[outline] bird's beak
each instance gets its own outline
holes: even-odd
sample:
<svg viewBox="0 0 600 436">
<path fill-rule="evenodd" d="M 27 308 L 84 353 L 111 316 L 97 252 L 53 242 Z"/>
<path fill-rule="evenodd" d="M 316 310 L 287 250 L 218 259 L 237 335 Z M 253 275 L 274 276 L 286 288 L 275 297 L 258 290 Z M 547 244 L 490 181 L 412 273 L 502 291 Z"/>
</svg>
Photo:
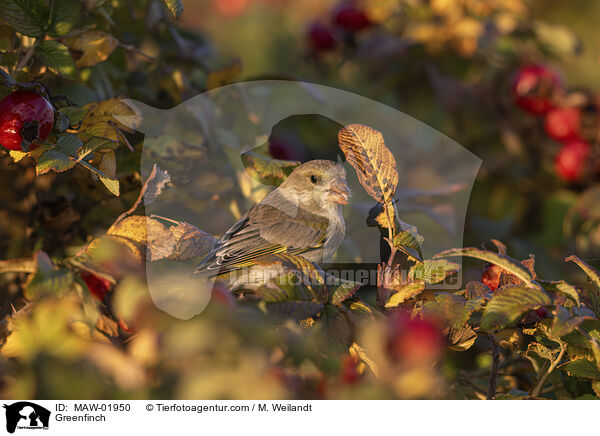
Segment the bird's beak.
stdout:
<svg viewBox="0 0 600 436">
<path fill-rule="evenodd" d="M 348 201 L 350 196 L 350 192 L 345 180 L 340 178 L 336 178 L 329 185 L 326 190 L 326 200 L 329 201 L 344 205 L 348 204 Z"/>
</svg>

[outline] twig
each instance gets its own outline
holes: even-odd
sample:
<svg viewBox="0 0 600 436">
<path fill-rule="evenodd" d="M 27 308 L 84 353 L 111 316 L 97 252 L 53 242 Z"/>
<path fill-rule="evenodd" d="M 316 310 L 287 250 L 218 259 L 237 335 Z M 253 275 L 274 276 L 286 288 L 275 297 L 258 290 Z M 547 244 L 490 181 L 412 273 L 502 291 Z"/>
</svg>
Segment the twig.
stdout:
<svg viewBox="0 0 600 436">
<path fill-rule="evenodd" d="M 36 270 L 36 261 L 32 258 L 22 258 L 18 259 L 0 260 L 0 273 L 34 273 Z"/>
<path fill-rule="evenodd" d="M 37 44 L 37 39 L 31 46 L 28 50 L 25 55 L 19 62 L 11 74 L 14 76 L 15 75 L 27 64 L 33 55 L 35 48 Z"/>
<path fill-rule="evenodd" d="M 492 340 L 492 363 L 490 373 L 488 390 L 486 399 L 491 400 L 495 399 L 497 384 L 499 365 L 499 356 L 500 356 L 498 344 Z"/>
<path fill-rule="evenodd" d="M 566 348 L 563 342 L 560 345 L 560 351 L 555 360 L 551 362 L 548 368 L 544 373 L 537 383 L 532 392 L 529 398 L 536 398 L 539 394 L 545 382 L 548 377 L 553 371 L 561 360 Z"/>
<path fill-rule="evenodd" d="M 145 53 L 136 47 L 135 46 L 119 42 L 119 45 L 123 48 L 130 51 L 134 52 L 144 57 L 151 62 L 155 62 L 156 60 L 155 58 Z"/>
</svg>

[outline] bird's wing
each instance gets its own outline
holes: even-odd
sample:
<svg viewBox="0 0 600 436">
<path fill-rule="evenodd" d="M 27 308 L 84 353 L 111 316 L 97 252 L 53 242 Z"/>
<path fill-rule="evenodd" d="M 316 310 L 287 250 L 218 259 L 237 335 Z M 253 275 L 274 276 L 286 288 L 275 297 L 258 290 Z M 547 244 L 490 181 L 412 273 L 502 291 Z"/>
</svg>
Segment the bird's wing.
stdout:
<svg viewBox="0 0 600 436">
<path fill-rule="evenodd" d="M 315 215 L 307 211 L 298 209 L 296 215 L 293 217 L 270 205 L 259 204 L 229 229 L 213 249 L 198 266 L 194 272 L 194 276 L 213 276 L 254 265 L 256 260 L 260 257 L 275 253 L 302 254 L 309 251 L 321 249 L 325 241 L 328 223 L 327 219 Z"/>
</svg>

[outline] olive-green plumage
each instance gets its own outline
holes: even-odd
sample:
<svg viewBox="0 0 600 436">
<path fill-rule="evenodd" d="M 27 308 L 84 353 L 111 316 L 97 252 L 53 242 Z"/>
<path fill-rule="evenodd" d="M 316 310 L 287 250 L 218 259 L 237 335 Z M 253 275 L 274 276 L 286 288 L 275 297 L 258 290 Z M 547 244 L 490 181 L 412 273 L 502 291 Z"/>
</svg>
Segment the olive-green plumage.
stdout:
<svg viewBox="0 0 600 436">
<path fill-rule="evenodd" d="M 237 270 L 255 267 L 262 257 L 277 253 L 284 253 L 302 256 L 312 262 L 321 263 L 333 254 L 343 239 L 345 231 L 345 225 L 342 214 L 342 205 L 347 203 L 349 195 L 344 167 L 334 162 L 326 160 L 313 160 L 298 166 L 281 185 L 270 193 L 227 231 L 207 256 L 203 259 L 194 272 L 194 276 L 209 277 L 220 276 Z"/>
</svg>

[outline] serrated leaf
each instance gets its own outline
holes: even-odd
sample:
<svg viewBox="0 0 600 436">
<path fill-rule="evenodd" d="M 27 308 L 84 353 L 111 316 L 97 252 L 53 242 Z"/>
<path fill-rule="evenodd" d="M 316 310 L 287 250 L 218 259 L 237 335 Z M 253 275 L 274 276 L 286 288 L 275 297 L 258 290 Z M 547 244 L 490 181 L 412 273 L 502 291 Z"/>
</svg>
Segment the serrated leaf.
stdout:
<svg viewBox="0 0 600 436">
<path fill-rule="evenodd" d="M 44 151 L 39 157 L 36 166 L 36 175 L 42 175 L 48 173 L 50 170 L 58 173 L 66 171 L 72 168 L 76 165 L 74 161 L 70 159 L 67 155 L 60 151 L 55 149 Z"/>
<path fill-rule="evenodd" d="M 37 45 L 35 51 L 40 60 L 53 72 L 68 79 L 76 79 L 76 71 L 73 59 L 67 47 L 63 44 L 53 40 L 45 40 Z"/>
<path fill-rule="evenodd" d="M 554 353 L 548 348 L 542 344 L 537 342 L 533 342 L 528 345 L 527 351 L 522 356 L 526 358 L 532 363 L 534 369 L 537 373 L 551 362 L 554 360 Z"/>
<path fill-rule="evenodd" d="M 394 247 L 403 252 L 409 256 L 422 262 L 422 254 L 419 242 L 412 232 L 405 230 L 397 233 L 393 241 Z"/>
<path fill-rule="evenodd" d="M 597 365 L 589 360 L 585 359 L 579 359 L 566 364 L 561 368 L 564 370 L 570 375 L 574 377 L 588 379 L 596 380 L 600 380 L 600 370 Z"/>
<path fill-rule="evenodd" d="M 94 151 L 101 150 L 118 146 L 118 143 L 107 139 L 98 137 L 94 137 L 85 142 L 78 152 L 78 160 L 89 159 Z"/>
<path fill-rule="evenodd" d="M 483 330 L 489 330 L 495 327 L 500 329 L 510 325 L 519 320 L 521 315 L 540 306 L 551 305 L 552 302 L 546 292 L 540 289 L 523 287 L 516 287 L 512 288 L 506 288 L 496 292 L 491 300 L 487 303 L 481 319 L 480 325 Z"/>
<path fill-rule="evenodd" d="M 449 348 L 458 351 L 464 351 L 470 348 L 475 342 L 477 338 L 477 333 L 469 326 L 459 329 L 451 329 L 448 336 Z"/>
<path fill-rule="evenodd" d="M 55 111 L 55 114 L 54 129 L 61 133 L 65 131 L 69 128 L 70 124 L 70 121 L 67 115 L 59 111 Z"/>
<path fill-rule="evenodd" d="M 270 158 L 261 154 L 249 151 L 242 154 L 241 157 L 243 163 L 246 171 L 254 178 L 264 184 L 276 186 L 280 185 L 285 179 L 301 162 L 275 159 Z"/>
<path fill-rule="evenodd" d="M 520 262 L 507 256 L 493 252 L 472 247 L 466 248 L 459 248 L 447 250 L 437 254 L 432 257 L 434 259 L 439 258 L 459 256 L 462 257 L 470 257 L 480 259 L 499 266 L 514 275 L 521 280 L 528 286 L 533 287 L 537 287 L 534 281 L 531 271 L 528 269 Z"/>
<path fill-rule="evenodd" d="M 183 12 L 184 8 L 182 1 L 183 0 L 162 0 L 162 1 L 171 13 L 175 19 L 178 19 Z"/>
<path fill-rule="evenodd" d="M 551 333 L 552 337 L 559 338 L 571 332 L 582 323 L 586 319 L 583 317 L 572 317 L 567 309 L 563 307 L 559 306 L 556 309 L 555 315 L 552 322 Z"/>
<path fill-rule="evenodd" d="M 50 36 L 57 37 L 65 35 L 71 31 L 79 20 L 82 2 L 78 0 L 53 0 L 52 4 L 50 20 L 50 26 L 48 32 Z"/>
<path fill-rule="evenodd" d="M 42 252 L 38 252 L 35 256 L 36 260 L 36 271 L 27 285 L 27 293 L 30 298 L 35 298 L 44 294 L 48 294 L 57 296 L 68 291 L 73 280 L 73 277 L 69 270 L 56 268 L 46 253 Z"/>
<path fill-rule="evenodd" d="M 426 302 L 423 308 L 423 312 L 426 317 L 434 317 L 440 319 L 446 319 L 450 327 L 455 330 L 459 330 L 465 326 L 468 320 L 470 315 L 474 310 L 474 308 L 466 305 L 466 300 L 460 295 L 448 293 L 440 293 L 435 296 L 435 301 Z"/>
<path fill-rule="evenodd" d="M 480 282 L 472 281 L 468 282 L 465 288 L 465 298 L 470 299 L 478 298 L 479 297 L 483 297 L 487 300 L 491 299 L 492 293 L 489 287 Z"/>
<path fill-rule="evenodd" d="M 574 262 L 585 272 L 592 286 L 581 289 L 584 296 L 588 301 L 589 305 L 596 315 L 596 316 L 600 316 L 600 273 L 594 268 L 573 254 L 564 260 Z"/>
<path fill-rule="evenodd" d="M 456 273 L 461 267 L 459 264 L 442 259 L 437 260 L 426 260 L 417 264 L 410 268 L 409 273 L 409 281 L 423 281 L 427 283 L 433 284 L 441 282 L 447 277 Z"/>
<path fill-rule="evenodd" d="M 326 334 L 327 347 L 326 351 L 346 351 L 352 343 L 353 337 L 353 330 L 350 321 L 344 312 L 339 307 L 328 304 L 324 306 L 322 321 L 320 323 Z"/>
<path fill-rule="evenodd" d="M 373 128 L 360 124 L 352 124 L 341 129 L 338 133 L 338 142 L 348 162 L 353 166 L 357 173 L 360 182 L 370 196 L 380 203 L 387 203 L 394 195 L 398 182 L 398 176 L 395 159 L 390 150 L 386 147 L 382 134 Z"/>
<path fill-rule="evenodd" d="M 342 280 L 342 283 L 337 284 L 330 292 L 331 296 L 331 300 L 330 303 L 334 305 L 340 305 L 346 300 L 354 295 L 358 289 L 359 289 L 364 285 L 361 283 L 352 281 Z"/>
<path fill-rule="evenodd" d="M 404 302 L 425 290 L 425 283 L 423 282 L 417 281 L 403 286 L 400 286 L 395 293 L 391 295 L 389 299 L 384 306 L 387 308 L 396 307 L 400 304 Z"/>
<path fill-rule="evenodd" d="M 91 30 L 82 33 L 74 37 L 64 39 L 63 42 L 73 51 L 81 53 L 81 56 L 77 58 L 75 62 L 78 68 L 93 66 L 101 62 L 105 61 L 119 44 L 119 41 L 111 34 L 97 30 Z"/>
<path fill-rule="evenodd" d="M 2 0 L 0 3 L 0 16 L 12 27 L 19 32 L 30 37 L 40 37 L 44 35 L 49 16 L 49 10 L 44 0 Z"/>
<path fill-rule="evenodd" d="M 76 107 L 67 107 L 57 110 L 68 117 L 71 126 L 75 126 L 82 121 L 86 114 L 86 109 L 84 108 Z"/>
<path fill-rule="evenodd" d="M 140 124 L 141 120 L 141 115 L 135 106 L 128 100 L 117 97 L 99 102 L 91 103 L 85 106 L 86 114 L 80 125 L 80 132 L 92 136 L 100 137 L 114 141 L 121 141 L 119 130 L 130 132 Z M 128 120 L 126 125 L 120 120 Z"/>
<path fill-rule="evenodd" d="M 303 276 L 304 280 L 308 280 L 308 284 L 323 284 L 325 283 L 323 271 L 314 264 L 301 256 L 284 253 L 275 253 L 269 255 L 260 257 L 256 260 L 257 264 L 267 266 L 277 264 L 281 265 L 286 270 L 299 273 Z"/>
<path fill-rule="evenodd" d="M 59 137 L 57 141 L 57 145 L 61 152 L 62 152 L 66 155 L 73 157 L 77 157 L 78 152 L 82 146 L 82 141 L 75 135 L 64 135 Z"/>
<path fill-rule="evenodd" d="M 577 290 L 574 286 L 567 283 L 563 280 L 558 281 L 540 281 L 540 283 L 545 290 L 551 292 L 556 292 L 564 294 L 568 297 L 579 306 L 580 305 L 579 294 Z"/>
</svg>

